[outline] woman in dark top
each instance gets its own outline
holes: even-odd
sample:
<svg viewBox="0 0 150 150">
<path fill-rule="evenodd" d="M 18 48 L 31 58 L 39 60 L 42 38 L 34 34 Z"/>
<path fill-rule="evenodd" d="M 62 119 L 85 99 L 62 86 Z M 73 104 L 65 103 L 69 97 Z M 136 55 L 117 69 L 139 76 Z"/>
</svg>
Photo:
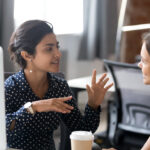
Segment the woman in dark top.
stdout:
<svg viewBox="0 0 150 150">
<path fill-rule="evenodd" d="M 100 106 L 104 98 L 105 93 L 112 85 L 105 86 L 108 80 L 105 73 L 96 83 L 96 70 L 93 71 L 92 77 L 92 81 L 91 86 L 87 85 L 88 98 L 88 102 L 85 108 L 85 112 L 84 116 L 82 116 L 76 104 L 76 100 L 72 97 L 72 93 L 65 80 L 56 76 L 50 72 L 55 73 L 59 71 L 59 65 L 61 54 L 59 50 L 59 43 L 56 38 L 55 34 L 53 32 L 53 28 L 51 24 L 45 21 L 37 20 L 31 20 L 22 24 L 12 35 L 9 45 L 9 51 L 11 55 L 11 59 L 18 63 L 22 69 L 17 73 L 9 77 L 5 82 L 6 108 L 7 136 L 8 147 L 15 148 L 26 150 L 55 150 L 55 146 L 53 138 L 53 131 L 58 127 L 61 120 L 66 124 L 70 131 L 79 130 L 85 130 L 95 132 L 99 124 L 100 112 Z"/>
</svg>

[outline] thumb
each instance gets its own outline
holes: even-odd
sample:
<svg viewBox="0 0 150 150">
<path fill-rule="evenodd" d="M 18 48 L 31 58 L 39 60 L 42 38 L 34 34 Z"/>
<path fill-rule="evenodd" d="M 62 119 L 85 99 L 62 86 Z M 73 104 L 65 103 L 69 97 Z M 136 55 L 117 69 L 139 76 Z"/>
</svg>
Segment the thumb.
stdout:
<svg viewBox="0 0 150 150">
<path fill-rule="evenodd" d="M 88 95 L 92 94 L 92 91 L 89 85 L 87 83 L 86 88 Z"/>
</svg>

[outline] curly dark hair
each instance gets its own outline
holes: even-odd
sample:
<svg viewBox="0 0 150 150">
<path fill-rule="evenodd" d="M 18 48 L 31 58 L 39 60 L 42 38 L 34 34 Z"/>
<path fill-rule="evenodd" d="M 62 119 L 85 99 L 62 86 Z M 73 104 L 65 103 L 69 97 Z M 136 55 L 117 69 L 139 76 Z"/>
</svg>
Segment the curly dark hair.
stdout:
<svg viewBox="0 0 150 150">
<path fill-rule="evenodd" d="M 29 54 L 31 55 L 35 55 L 36 51 L 35 52 L 35 48 L 40 41 L 41 41 L 44 36 L 50 33 L 53 33 L 53 28 L 52 24 L 45 21 L 39 20 L 29 20 L 20 25 L 17 30 L 13 33 L 10 39 L 9 46 L 8 44 L 8 49 L 10 53 L 11 59 L 12 60 L 17 63 L 24 69 L 26 66 L 27 65 L 25 60 L 24 59 L 21 55 L 21 51 L 25 51 Z"/>
<path fill-rule="evenodd" d="M 146 48 L 150 56 L 150 31 L 145 33 L 142 35 L 143 42 L 147 43 L 146 44 Z"/>
</svg>

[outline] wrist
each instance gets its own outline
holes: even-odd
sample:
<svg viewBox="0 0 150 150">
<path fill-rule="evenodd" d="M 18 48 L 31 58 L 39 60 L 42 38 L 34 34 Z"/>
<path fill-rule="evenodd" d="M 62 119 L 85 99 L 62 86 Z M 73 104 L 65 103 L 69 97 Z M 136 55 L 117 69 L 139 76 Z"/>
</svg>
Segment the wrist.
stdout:
<svg viewBox="0 0 150 150">
<path fill-rule="evenodd" d="M 27 111 L 33 115 L 34 115 L 36 111 L 32 108 L 32 103 L 31 102 L 27 102 L 24 106 L 24 107 Z"/>
<path fill-rule="evenodd" d="M 32 108 L 34 112 L 37 112 L 36 106 L 36 102 L 32 102 Z"/>
<path fill-rule="evenodd" d="M 98 109 L 99 105 L 93 104 L 88 102 L 88 105 L 92 108 L 96 110 Z"/>
</svg>

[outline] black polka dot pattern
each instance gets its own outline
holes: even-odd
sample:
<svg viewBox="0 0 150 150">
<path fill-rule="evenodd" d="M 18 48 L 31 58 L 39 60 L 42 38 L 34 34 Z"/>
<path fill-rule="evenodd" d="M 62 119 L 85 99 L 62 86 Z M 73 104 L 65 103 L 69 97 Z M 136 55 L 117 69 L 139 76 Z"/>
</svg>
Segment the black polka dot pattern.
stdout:
<svg viewBox="0 0 150 150">
<path fill-rule="evenodd" d="M 83 130 L 95 132 L 99 124 L 100 112 L 100 108 L 96 111 L 91 108 L 86 104 L 85 113 L 83 117 L 76 105 L 76 100 L 73 98 L 66 102 L 75 108 L 68 114 L 63 114 L 55 112 L 47 112 L 37 113 L 34 115 L 28 113 L 24 107 L 24 103 L 40 100 L 38 96 L 34 94 L 27 81 L 25 78 L 24 71 L 22 70 L 17 73 L 9 77 L 5 82 L 5 86 L 6 108 L 6 117 L 7 139 L 8 147 L 12 148 L 16 148 L 26 150 L 55 150 L 55 146 L 53 138 L 53 131 L 58 128 L 61 119 L 65 123 L 70 131 Z M 61 97 L 68 96 L 72 95 L 71 91 L 67 84 L 66 80 L 60 78 L 48 73 L 49 85 L 48 91 L 43 98 L 44 99 L 56 98 Z M 15 126 L 13 130 L 10 130 L 10 126 L 13 120 L 15 120 Z"/>
</svg>

